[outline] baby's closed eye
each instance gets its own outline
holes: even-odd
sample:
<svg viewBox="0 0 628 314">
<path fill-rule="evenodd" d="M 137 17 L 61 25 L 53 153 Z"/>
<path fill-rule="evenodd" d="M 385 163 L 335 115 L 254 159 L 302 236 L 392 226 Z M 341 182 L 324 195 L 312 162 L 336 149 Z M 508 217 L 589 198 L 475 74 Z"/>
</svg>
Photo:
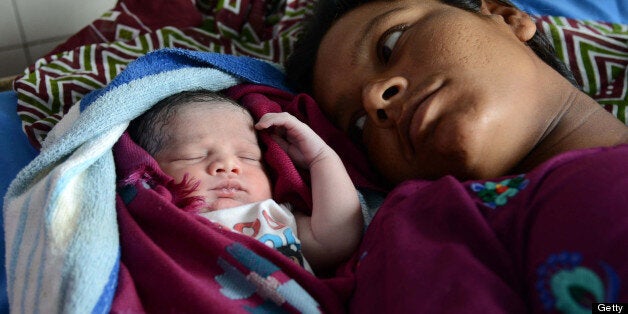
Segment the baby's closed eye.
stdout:
<svg viewBox="0 0 628 314">
<path fill-rule="evenodd" d="M 262 159 L 261 152 L 259 154 L 251 153 L 246 153 L 238 155 L 238 158 L 247 163 L 256 164 L 261 163 Z"/>
<path fill-rule="evenodd" d="M 207 157 L 207 155 L 205 154 L 192 154 L 190 155 L 181 155 L 175 156 L 172 158 L 172 162 L 185 163 L 192 163 L 199 162 Z"/>
<path fill-rule="evenodd" d="M 261 159 L 260 157 L 252 156 L 240 156 L 241 159 L 251 161 L 260 161 Z"/>
</svg>

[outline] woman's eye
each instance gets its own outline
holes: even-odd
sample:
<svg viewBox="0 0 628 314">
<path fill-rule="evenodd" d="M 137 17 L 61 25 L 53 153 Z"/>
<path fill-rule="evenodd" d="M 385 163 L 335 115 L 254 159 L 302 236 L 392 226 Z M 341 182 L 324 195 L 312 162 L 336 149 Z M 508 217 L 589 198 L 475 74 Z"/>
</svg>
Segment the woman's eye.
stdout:
<svg viewBox="0 0 628 314">
<path fill-rule="evenodd" d="M 406 29 L 406 25 L 400 25 L 390 29 L 386 31 L 380 39 L 378 45 L 378 57 L 383 63 L 387 63 L 390 59 L 395 48 L 396 44 L 398 40 Z"/>
</svg>

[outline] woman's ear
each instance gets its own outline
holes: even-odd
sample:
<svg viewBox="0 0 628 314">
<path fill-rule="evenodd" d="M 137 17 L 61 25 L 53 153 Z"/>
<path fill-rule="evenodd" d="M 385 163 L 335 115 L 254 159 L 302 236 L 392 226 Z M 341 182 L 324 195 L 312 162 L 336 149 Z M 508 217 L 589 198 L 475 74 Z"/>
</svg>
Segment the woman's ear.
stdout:
<svg viewBox="0 0 628 314">
<path fill-rule="evenodd" d="M 496 15 L 501 16 L 507 25 L 509 25 L 513 32 L 522 42 L 526 42 L 532 38 L 536 32 L 536 25 L 535 23 L 528 14 L 516 8 L 502 4 L 495 0 L 482 0 L 481 13 L 488 15 Z"/>
</svg>

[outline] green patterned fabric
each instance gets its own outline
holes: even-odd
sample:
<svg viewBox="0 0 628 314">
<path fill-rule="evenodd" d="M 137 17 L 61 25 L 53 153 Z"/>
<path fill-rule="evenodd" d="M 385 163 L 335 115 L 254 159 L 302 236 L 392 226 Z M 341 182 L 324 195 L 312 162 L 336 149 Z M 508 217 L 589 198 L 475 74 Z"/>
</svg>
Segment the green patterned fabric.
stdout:
<svg viewBox="0 0 628 314">
<path fill-rule="evenodd" d="M 622 24 L 614 24 L 591 21 L 577 21 L 559 17 L 546 17 L 539 18 L 538 23 L 551 40 L 559 57 L 568 65 L 585 92 L 590 95 L 622 121 L 627 124 L 628 86 L 628 25 Z"/>
</svg>

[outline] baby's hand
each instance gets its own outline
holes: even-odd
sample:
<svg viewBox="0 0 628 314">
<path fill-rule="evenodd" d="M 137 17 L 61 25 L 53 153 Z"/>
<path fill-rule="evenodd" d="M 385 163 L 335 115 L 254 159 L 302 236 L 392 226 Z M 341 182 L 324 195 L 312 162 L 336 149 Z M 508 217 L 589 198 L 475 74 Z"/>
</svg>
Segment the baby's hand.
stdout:
<svg viewBox="0 0 628 314">
<path fill-rule="evenodd" d="M 331 149 L 311 128 L 290 114 L 285 112 L 279 113 L 268 113 L 263 116 L 255 126 L 257 130 L 262 130 L 272 128 L 273 133 L 272 137 L 288 154 L 291 158 L 298 166 L 310 169 L 312 164 L 318 160 L 325 157 Z"/>
</svg>

